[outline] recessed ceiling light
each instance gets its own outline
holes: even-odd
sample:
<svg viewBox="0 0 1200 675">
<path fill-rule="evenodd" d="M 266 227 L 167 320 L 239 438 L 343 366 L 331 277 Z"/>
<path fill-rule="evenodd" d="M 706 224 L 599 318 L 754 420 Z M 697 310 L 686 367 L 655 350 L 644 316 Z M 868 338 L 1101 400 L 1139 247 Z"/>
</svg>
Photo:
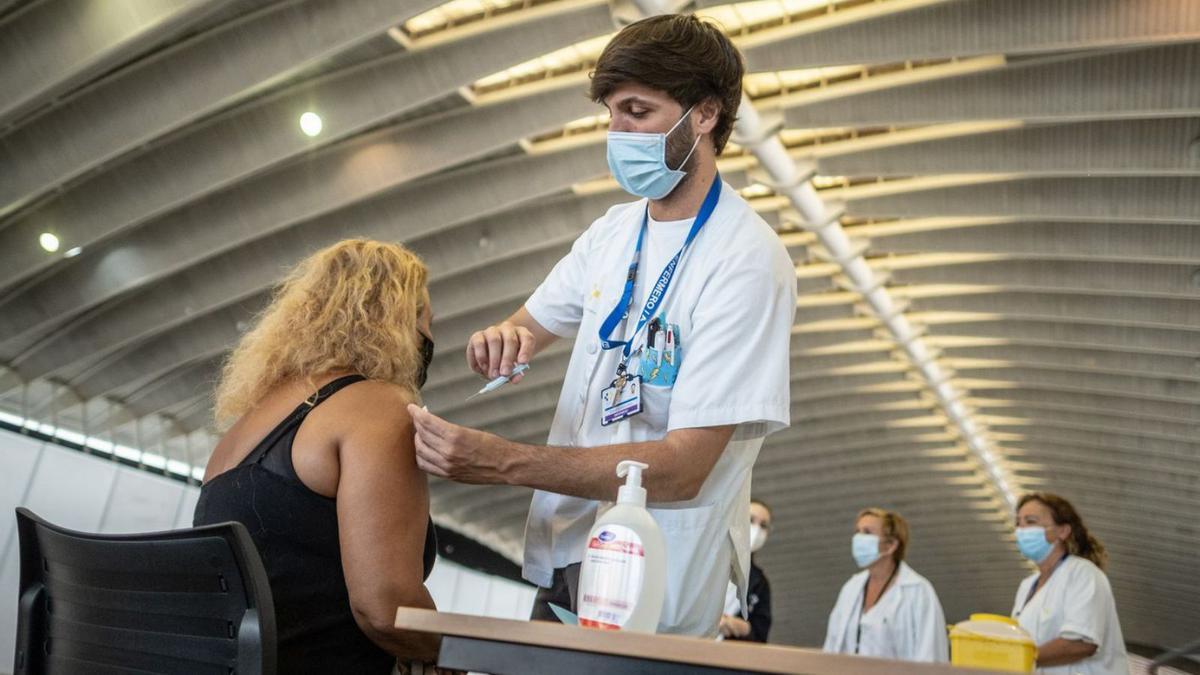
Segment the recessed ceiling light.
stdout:
<svg viewBox="0 0 1200 675">
<path fill-rule="evenodd" d="M 300 120 L 300 125 L 301 129 L 307 136 L 314 137 L 321 133 L 323 126 L 322 118 L 317 114 L 310 111 L 301 115 Z"/>
<path fill-rule="evenodd" d="M 53 253 L 59 249 L 60 243 L 59 239 L 56 235 L 48 232 L 40 234 L 39 241 L 41 246 L 45 251 Z"/>
<path fill-rule="evenodd" d="M 72 258 L 79 255 L 83 249 L 80 247 L 74 247 L 69 249 L 64 253 L 64 257 L 68 258 Z"/>
</svg>

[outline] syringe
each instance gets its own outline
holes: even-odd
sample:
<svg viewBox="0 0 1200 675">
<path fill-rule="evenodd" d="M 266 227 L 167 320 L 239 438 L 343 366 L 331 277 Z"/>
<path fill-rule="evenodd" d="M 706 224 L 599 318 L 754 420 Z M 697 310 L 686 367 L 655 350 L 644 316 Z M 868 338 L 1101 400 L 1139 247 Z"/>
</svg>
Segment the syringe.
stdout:
<svg viewBox="0 0 1200 675">
<path fill-rule="evenodd" d="M 512 380 L 511 379 L 525 372 L 529 369 L 529 364 L 518 364 L 513 367 L 512 374 L 506 376 L 502 375 L 492 380 L 477 392 L 466 399 L 468 402 L 477 396 L 495 391 Z"/>
</svg>

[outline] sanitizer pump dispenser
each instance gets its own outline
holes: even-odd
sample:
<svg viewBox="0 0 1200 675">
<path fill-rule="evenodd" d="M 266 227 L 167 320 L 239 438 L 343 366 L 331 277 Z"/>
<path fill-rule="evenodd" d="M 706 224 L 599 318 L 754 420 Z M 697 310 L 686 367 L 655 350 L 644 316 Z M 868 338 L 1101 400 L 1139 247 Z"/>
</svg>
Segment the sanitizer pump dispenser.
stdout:
<svg viewBox="0 0 1200 675">
<path fill-rule="evenodd" d="M 627 459 L 617 464 L 617 476 L 626 478 L 626 483 L 619 488 L 617 503 L 600 516 L 589 534 L 580 574 L 578 595 L 579 625 L 612 630 L 626 630 L 654 633 L 659 622 L 665 592 L 666 552 L 662 536 L 657 524 L 646 508 L 646 491 L 642 486 L 642 473 L 649 465 Z"/>
</svg>

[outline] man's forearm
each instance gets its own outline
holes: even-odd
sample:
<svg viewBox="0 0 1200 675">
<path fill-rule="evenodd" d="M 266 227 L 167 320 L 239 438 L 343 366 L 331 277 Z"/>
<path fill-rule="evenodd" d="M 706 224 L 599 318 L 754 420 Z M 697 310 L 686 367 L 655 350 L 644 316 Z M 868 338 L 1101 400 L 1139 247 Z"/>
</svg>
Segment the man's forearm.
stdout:
<svg viewBox="0 0 1200 675">
<path fill-rule="evenodd" d="M 418 467 L 430 474 L 464 483 L 519 485 L 588 499 L 613 500 L 621 482 L 615 474 L 617 463 L 627 459 L 640 461 L 650 466 L 643 484 L 651 502 L 670 502 L 690 500 L 697 495 L 731 438 L 735 427 L 731 425 L 673 430 L 663 440 L 583 448 L 536 446 L 513 442 L 492 434 L 452 424 L 413 404 L 406 406 L 416 428 L 414 442 Z"/>
<path fill-rule="evenodd" d="M 619 462 L 628 459 L 646 463 L 650 467 L 642 478 L 649 502 L 672 502 L 693 499 L 713 466 L 702 458 L 687 457 L 666 440 L 585 448 L 537 446 L 504 441 L 511 446 L 505 450 L 511 461 L 506 471 L 509 483 L 546 491 L 593 500 L 613 500 L 624 481 L 616 476 L 615 469 Z"/>
</svg>

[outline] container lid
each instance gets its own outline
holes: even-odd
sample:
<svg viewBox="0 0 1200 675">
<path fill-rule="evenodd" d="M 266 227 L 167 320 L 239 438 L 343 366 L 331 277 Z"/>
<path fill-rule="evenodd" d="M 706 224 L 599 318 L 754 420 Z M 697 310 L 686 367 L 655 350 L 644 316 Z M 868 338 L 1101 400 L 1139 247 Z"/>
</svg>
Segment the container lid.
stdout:
<svg viewBox="0 0 1200 675">
<path fill-rule="evenodd" d="M 979 637 L 996 640 L 1025 644 L 1032 646 L 1037 646 L 1029 634 L 1015 621 L 998 615 L 973 614 L 969 620 L 958 623 L 951 630 L 951 637 Z"/>
<path fill-rule="evenodd" d="M 969 616 L 971 621 L 992 621 L 1007 624 L 1013 626 L 1019 626 L 1018 621 L 1008 616 L 989 613 L 974 613 Z"/>
</svg>

